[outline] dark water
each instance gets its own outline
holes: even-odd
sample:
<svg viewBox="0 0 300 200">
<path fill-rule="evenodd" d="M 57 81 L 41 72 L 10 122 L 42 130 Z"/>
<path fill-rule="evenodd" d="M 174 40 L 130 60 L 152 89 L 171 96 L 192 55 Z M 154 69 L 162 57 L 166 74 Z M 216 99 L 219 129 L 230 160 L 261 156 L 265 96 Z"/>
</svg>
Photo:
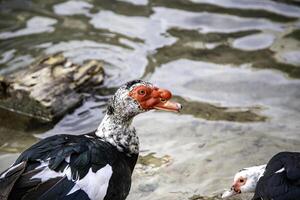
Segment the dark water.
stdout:
<svg viewBox="0 0 300 200">
<path fill-rule="evenodd" d="M 4 75 L 14 70 L 25 67 L 38 57 L 47 54 L 62 52 L 75 62 L 81 63 L 89 59 L 98 59 L 104 61 L 107 76 L 103 85 L 86 92 L 86 100 L 82 106 L 53 126 L 37 126 L 25 117 L 17 118 L 12 114 L 0 111 L 0 169 L 7 167 L 21 151 L 33 143 L 39 138 L 62 133 L 79 134 L 95 129 L 102 119 L 106 101 L 117 86 L 131 79 L 142 78 L 172 91 L 185 108 L 181 114 L 150 112 L 139 116 L 133 121 L 140 137 L 143 158 L 137 166 L 129 199 L 159 200 L 164 199 L 187 199 L 195 194 L 208 195 L 216 195 L 231 184 L 233 174 L 239 169 L 247 166 L 266 163 L 273 154 L 284 150 L 299 151 L 300 137 L 300 1 L 240 0 L 123 0 L 117 1 L 107 0 L 99 1 L 93 0 L 71 1 L 55 0 L 44 1 L 32 0 L 1 0 L 0 5 L 0 74 Z"/>
</svg>

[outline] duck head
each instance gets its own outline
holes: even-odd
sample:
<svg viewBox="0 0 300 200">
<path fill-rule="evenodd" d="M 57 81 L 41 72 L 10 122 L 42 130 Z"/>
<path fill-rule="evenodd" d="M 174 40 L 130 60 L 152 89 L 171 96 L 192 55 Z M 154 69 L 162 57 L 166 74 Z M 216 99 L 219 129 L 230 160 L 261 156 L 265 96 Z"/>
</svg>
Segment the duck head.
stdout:
<svg viewBox="0 0 300 200">
<path fill-rule="evenodd" d="M 142 113 L 151 110 L 162 110 L 166 111 L 179 112 L 182 107 L 179 103 L 174 102 L 170 101 L 172 95 L 170 91 L 165 89 L 159 88 L 148 82 L 140 80 L 135 80 L 127 83 L 122 86 L 117 90 L 110 103 L 108 107 L 108 115 L 113 113 L 117 115 L 125 120 L 133 117 L 140 113 Z"/>
<path fill-rule="evenodd" d="M 235 174 L 233 183 L 231 188 L 223 193 L 221 198 L 225 198 L 233 196 L 237 194 L 255 192 L 255 191 L 257 184 L 257 183 L 261 176 L 263 176 L 266 166 L 267 165 L 262 165 L 258 166 L 255 166 L 247 168 L 242 169 L 238 172 Z"/>
<path fill-rule="evenodd" d="M 113 145 L 117 147 L 119 151 L 126 152 L 130 155 L 139 153 L 139 140 L 135 130 L 131 125 L 132 119 L 137 115 L 144 112 L 151 110 L 162 110 L 167 111 L 178 112 L 183 107 L 178 103 L 170 101 L 172 96 L 171 92 L 165 89 L 160 88 L 156 87 L 151 83 L 140 80 L 135 80 L 127 83 L 123 85 L 117 90 L 115 94 L 108 103 L 107 112 L 104 118 L 96 131 L 96 135 L 104 141 L 108 142 Z"/>
</svg>

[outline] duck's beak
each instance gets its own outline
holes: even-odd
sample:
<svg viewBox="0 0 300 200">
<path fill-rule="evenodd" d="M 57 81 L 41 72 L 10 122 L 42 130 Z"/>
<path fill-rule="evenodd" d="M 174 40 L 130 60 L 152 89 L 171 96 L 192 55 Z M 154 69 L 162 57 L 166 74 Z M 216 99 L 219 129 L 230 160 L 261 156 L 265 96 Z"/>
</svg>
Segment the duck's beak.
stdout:
<svg viewBox="0 0 300 200">
<path fill-rule="evenodd" d="M 237 194 L 239 193 L 237 193 L 233 190 L 227 190 L 222 194 L 221 198 L 226 198 L 236 195 Z"/>
<path fill-rule="evenodd" d="M 168 111 L 179 112 L 182 108 L 181 104 L 178 104 L 180 103 L 170 101 L 170 100 L 172 97 L 172 95 L 170 91 L 165 89 L 158 88 L 154 88 L 154 89 L 151 95 L 153 96 L 151 97 L 158 99 L 158 103 L 156 103 L 153 107 L 154 109 Z"/>
<path fill-rule="evenodd" d="M 155 105 L 154 108 L 154 109 L 168 111 L 178 112 L 182 109 L 182 105 L 176 102 L 168 101 L 164 101 L 166 102 L 161 102 Z"/>
<path fill-rule="evenodd" d="M 241 190 L 239 189 L 235 189 L 235 186 L 233 185 L 230 190 L 226 190 L 222 195 L 221 198 L 227 198 L 233 196 L 237 194 L 240 194 L 241 192 Z"/>
</svg>

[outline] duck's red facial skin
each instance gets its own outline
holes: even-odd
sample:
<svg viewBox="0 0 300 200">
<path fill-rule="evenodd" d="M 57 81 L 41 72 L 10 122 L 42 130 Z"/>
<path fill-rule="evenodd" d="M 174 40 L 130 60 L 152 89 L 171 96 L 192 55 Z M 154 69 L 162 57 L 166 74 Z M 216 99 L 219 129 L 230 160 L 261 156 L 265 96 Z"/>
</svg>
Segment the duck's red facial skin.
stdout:
<svg viewBox="0 0 300 200">
<path fill-rule="evenodd" d="M 155 109 L 178 112 L 181 108 L 181 105 L 177 103 L 168 101 L 171 99 L 172 95 L 170 91 L 164 89 L 156 88 L 158 87 L 153 87 L 142 85 L 135 87 L 129 94 L 129 96 L 136 100 L 140 105 L 142 108 L 146 110 Z"/>
<path fill-rule="evenodd" d="M 247 178 L 240 177 L 235 183 L 234 181 L 234 184 L 232 186 L 232 190 L 233 190 L 237 193 L 241 193 L 241 189 L 240 188 L 244 185 L 246 184 Z"/>
</svg>

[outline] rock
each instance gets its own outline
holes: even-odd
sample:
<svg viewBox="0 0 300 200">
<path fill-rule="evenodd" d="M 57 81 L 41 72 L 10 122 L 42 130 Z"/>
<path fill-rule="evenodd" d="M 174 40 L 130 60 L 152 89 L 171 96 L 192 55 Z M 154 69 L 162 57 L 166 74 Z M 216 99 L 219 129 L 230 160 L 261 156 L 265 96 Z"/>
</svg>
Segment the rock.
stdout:
<svg viewBox="0 0 300 200">
<path fill-rule="evenodd" d="M 153 181 L 149 183 L 144 183 L 139 185 L 138 187 L 141 192 L 146 193 L 154 192 L 158 187 L 158 183 L 157 182 L 153 182 Z"/>
<path fill-rule="evenodd" d="M 103 82 L 104 76 L 103 63 L 96 60 L 92 60 L 87 62 L 82 65 L 78 65 L 73 63 L 61 54 L 56 54 L 39 60 L 34 64 L 22 70 L 14 72 L 4 77 L 0 77 L 0 107 L 48 122 L 55 120 L 62 116 L 67 112 L 74 108 L 82 102 L 82 95 L 77 91 L 83 87 L 90 87 Z"/>
<path fill-rule="evenodd" d="M 146 155 L 140 155 L 138 161 L 139 164 L 147 166 L 150 166 L 154 168 L 157 167 L 161 167 L 161 166 L 170 164 L 171 160 L 172 160 L 170 156 L 168 155 L 162 156 L 164 157 L 159 157 L 155 156 L 155 153 L 150 153 Z"/>
</svg>

